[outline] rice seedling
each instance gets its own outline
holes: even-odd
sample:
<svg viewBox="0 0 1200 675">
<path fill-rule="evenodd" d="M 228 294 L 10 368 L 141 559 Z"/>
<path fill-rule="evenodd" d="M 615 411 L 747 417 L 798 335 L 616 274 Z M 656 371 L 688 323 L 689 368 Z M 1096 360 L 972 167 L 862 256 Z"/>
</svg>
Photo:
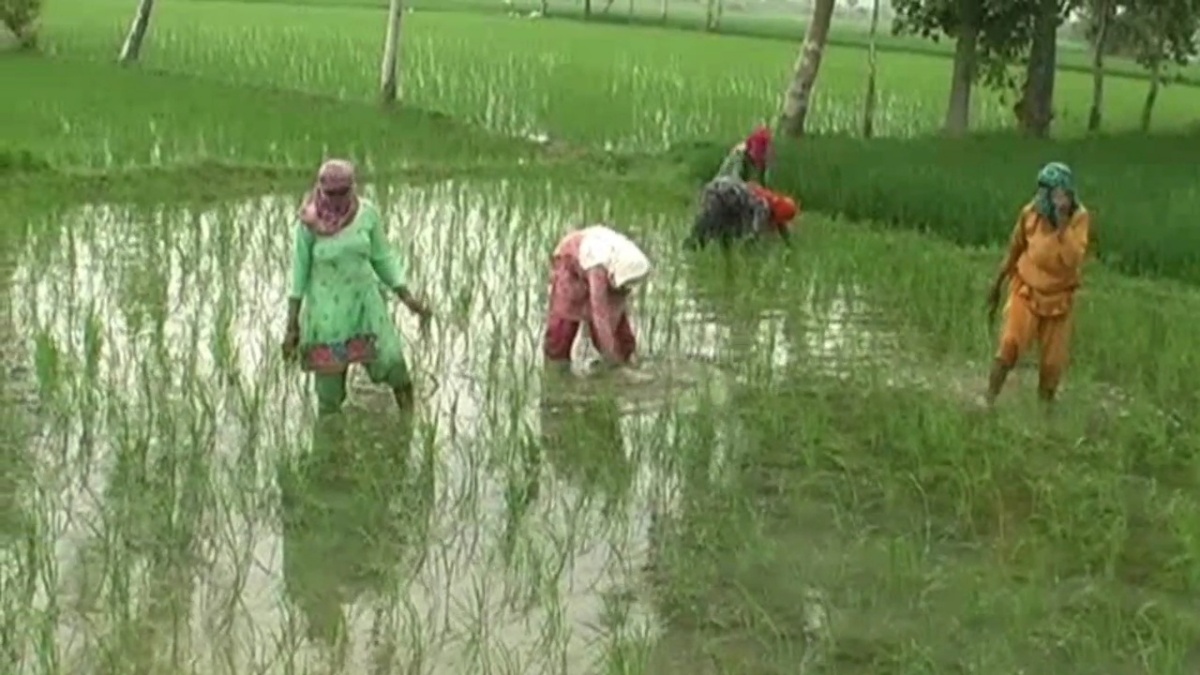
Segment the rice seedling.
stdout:
<svg viewBox="0 0 1200 675">
<path fill-rule="evenodd" d="M 810 217 L 796 251 L 682 261 L 675 248 L 687 214 L 613 184 L 455 180 L 424 185 L 371 185 L 415 283 L 436 300 L 440 315 L 428 341 L 401 315 L 422 400 L 415 418 L 396 417 L 385 394 L 356 382 L 349 411 L 337 422 L 313 420 L 307 385 L 278 358 L 292 196 L 270 195 L 194 205 L 98 203 L 23 214 L 33 224 L 20 246 L 6 247 L 12 330 L 35 338 L 37 368 L 6 381 L 6 389 L 38 391 L 36 407 L 18 406 L 38 433 L 13 446 L 11 517 L 28 535 L 7 540 L 2 570 L 6 651 L 14 673 L 105 672 L 443 672 L 526 673 L 794 672 L 795 665 L 844 673 L 1020 669 L 1052 663 L 1058 672 L 1090 672 L 1115 663 L 1131 672 L 1181 672 L 1196 666 L 1194 485 L 1188 453 L 1195 401 L 1180 380 L 1194 363 L 1182 337 L 1130 330 L 1151 321 L 1166 326 L 1193 314 L 1200 297 L 1186 289 L 1169 293 L 1098 270 L 1081 315 L 1079 351 L 1062 420 L 1030 427 L 1029 392 L 1014 393 L 997 418 L 983 422 L 970 413 L 990 341 L 971 289 L 993 260 L 919 238 Z M 625 225 L 659 261 L 659 272 L 637 298 L 637 325 L 656 383 L 637 388 L 543 378 L 536 364 L 548 249 L 583 214 Z"/>
<path fill-rule="evenodd" d="M 414 12 L 405 21 L 403 96 L 412 106 L 441 111 L 508 135 L 544 134 L 574 142 L 625 149 L 663 149 L 678 139 L 739 137 L 752 122 L 774 114 L 794 56 L 795 45 L 747 38 L 705 35 L 662 29 L 650 34 L 617 26 L 587 26 L 570 22 L 543 22 L 444 12 Z M 144 60 L 147 67 L 241 84 L 286 88 L 353 99 L 373 100 L 382 20 L 377 10 L 342 6 L 293 8 L 263 3 L 186 2 L 160 7 Z M 880 65 L 879 134 L 910 137 L 939 127 L 949 80 L 948 63 L 938 56 L 889 53 Z M 68 0 L 50 8 L 46 28 L 47 49 L 58 56 L 108 61 L 128 18 L 126 3 L 110 0 L 84 3 Z M 859 49 L 833 47 L 824 59 L 822 84 L 810 123 L 814 131 L 851 132 L 859 128 L 864 57 Z M 1064 133 L 1083 129 L 1092 84 L 1087 74 L 1063 72 L 1056 86 L 1059 127 Z M 1129 128 L 1137 121 L 1146 83 L 1114 77 L 1108 86 L 1106 114 L 1112 129 Z M 1157 107 L 1158 128 L 1173 128 L 1193 123 L 1199 89 L 1183 86 L 1166 89 Z M 1011 126 L 1011 111 L 994 96 L 978 96 L 975 126 L 986 130 Z"/>
<path fill-rule="evenodd" d="M 496 14 L 533 19 L 586 20 L 593 24 L 611 24 L 629 27 L 669 28 L 696 31 L 706 31 L 706 7 L 699 3 L 667 3 L 667 19 L 663 20 L 663 3 L 659 0 L 637 0 L 612 4 L 608 13 L 597 9 L 585 19 L 582 4 L 549 4 L 549 16 L 541 16 L 542 4 L 540 0 L 495 2 L 490 0 L 416 0 L 405 5 L 416 12 L 463 12 Z M 719 34 L 784 41 L 793 44 L 804 34 L 808 13 L 802 9 L 794 10 L 786 5 L 727 3 L 720 21 Z M 841 47 L 866 48 L 869 38 L 869 8 L 860 5 L 854 12 L 835 12 L 836 19 L 831 27 L 829 44 Z M 932 55 L 948 58 L 953 54 L 953 43 L 946 40 L 934 41 L 906 35 L 900 36 L 884 33 L 877 36 L 877 47 L 884 52 Z M 1091 73 L 1091 52 L 1086 43 L 1068 39 L 1060 42 L 1059 67 L 1065 71 Z M 385 0 L 288 0 L 285 4 L 300 6 L 334 6 L 382 9 L 388 5 Z M 1114 75 L 1142 79 L 1147 77 L 1146 70 L 1130 60 L 1117 57 L 1107 61 L 1106 71 Z M 1195 83 L 1200 70 L 1196 65 L 1179 68 L 1180 79 Z M 243 2 L 279 3 L 281 0 L 239 0 Z"/>
<path fill-rule="evenodd" d="M 247 90 L 219 82 L 146 75 L 119 70 L 106 65 L 15 57 L 0 59 L 0 79 L 21 83 L 21 93 L 6 105 L 6 122 L 0 129 L 0 147 L 12 154 L 24 151 L 53 166 L 68 169 L 112 170 L 139 167 L 160 169 L 209 162 L 248 168 L 261 167 L 278 172 L 301 168 L 305 174 L 327 153 L 354 155 L 366 170 L 415 170 L 420 174 L 473 169 L 490 164 L 507 168 L 529 156 L 533 148 L 529 142 L 490 137 L 445 117 L 414 110 L 385 114 L 371 106 L 283 91 Z"/>
</svg>

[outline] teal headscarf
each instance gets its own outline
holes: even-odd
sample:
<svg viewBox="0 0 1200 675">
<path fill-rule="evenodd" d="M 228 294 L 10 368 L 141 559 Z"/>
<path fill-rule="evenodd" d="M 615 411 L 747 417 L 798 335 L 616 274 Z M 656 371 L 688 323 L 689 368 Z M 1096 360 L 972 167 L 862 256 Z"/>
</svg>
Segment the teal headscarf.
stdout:
<svg viewBox="0 0 1200 675">
<path fill-rule="evenodd" d="M 1058 226 L 1058 212 L 1054 205 L 1051 192 L 1056 189 L 1062 189 L 1072 197 L 1072 212 L 1076 204 L 1072 170 L 1066 164 L 1059 162 L 1050 162 L 1039 171 L 1037 179 L 1037 192 L 1035 196 L 1035 205 L 1038 211 L 1056 227 Z"/>
</svg>

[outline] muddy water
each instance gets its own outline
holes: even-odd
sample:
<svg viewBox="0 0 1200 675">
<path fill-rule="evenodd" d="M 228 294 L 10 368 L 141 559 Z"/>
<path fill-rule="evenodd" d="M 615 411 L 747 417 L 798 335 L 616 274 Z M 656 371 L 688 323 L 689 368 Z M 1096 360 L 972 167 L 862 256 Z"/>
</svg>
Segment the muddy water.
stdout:
<svg viewBox="0 0 1200 675">
<path fill-rule="evenodd" d="M 544 379 L 538 352 L 548 253 L 560 236 L 583 219 L 631 223 L 655 259 L 671 256 L 682 215 L 556 191 L 548 186 L 446 183 L 424 188 L 382 188 L 375 192 L 413 287 L 431 299 L 438 316 L 427 340 L 402 308 L 396 312 L 419 385 L 420 409 L 411 424 L 398 418 L 386 394 L 355 378 L 346 416 L 334 426 L 316 422 L 306 380 L 278 358 L 288 277 L 292 199 L 269 196 L 205 209 L 131 209 L 99 204 L 52 215 L 9 264 L 7 304 L 12 330 L 36 344 L 37 367 L 22 370 L 41 429 L 25 436 L 32 476 L 12 491 L 15 507 L 37 533 L 27 545 L 7 544 L 2 569 L 6 616 L 17 616 L 17 672 L 287 673 L 291 672 L 572 673 L 632 670 L 662 633 L 639 572 L 647 563 L 653 521 L 675 508 L 682 482 L 675 463 L 661 459 L 687 415 L 724 403 L 727 387 L 758 372 L 737 359 L 761 358 L 769 368 L 802 362 L 822 370 L 885 352 L 891 339 L 852 287 L 810 296 L 804 325 L 795 325 L 794 312 L 758 311 L 731 324 L 690 288 L 694 278 L 665 263 L 638 296 L 637 324 L 650 383 Z M 711 472 L 720 479 L 720 441 Z"/>
</svg>

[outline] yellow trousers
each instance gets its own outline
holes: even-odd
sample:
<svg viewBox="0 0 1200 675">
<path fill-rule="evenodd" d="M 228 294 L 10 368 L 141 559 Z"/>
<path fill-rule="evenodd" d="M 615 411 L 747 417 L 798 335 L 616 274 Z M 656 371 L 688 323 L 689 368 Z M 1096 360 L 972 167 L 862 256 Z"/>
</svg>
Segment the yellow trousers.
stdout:
<svg viewBox="0 0 1200 675">
<path fill-rule="evenodd" d="M 1040 352 L 1039 389 L 1044 392 L 1053 392 L 1057 390 L 1069 362 L 1070 354 L 1069 350 L 1074 321 L 1073 306 L 1074 290 L 1050 294 L 1040 293 L 1014 277 L 1004 312 L 1004 318 L 996 359 L 1007 367 L 1014 367 L 1019 359 L 1036 341 Z"/>
</svg>

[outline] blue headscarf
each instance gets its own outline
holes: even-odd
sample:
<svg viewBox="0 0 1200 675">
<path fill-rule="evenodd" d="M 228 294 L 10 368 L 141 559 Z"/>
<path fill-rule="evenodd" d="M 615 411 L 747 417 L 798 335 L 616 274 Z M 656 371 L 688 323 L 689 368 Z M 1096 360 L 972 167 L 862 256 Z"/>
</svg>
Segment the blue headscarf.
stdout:
<svg viewBox="0 0 1200 675">
<path fill-rule="evenodd" d="M 1058 211 L 1055 207 L 1051 193 L 1056 189 L 1062 189 L 1072 198 L 1071 213 L 1077 206 L 1072 171 L 1066 164 L 1059 162 L 1052 162 L 1047 164 L 1039 171 L 1037 179 L 1037 190 L 1034 201 L 1037 211 L 1046 218 L 1055 227 L 1059 227 L 1058 216 Z"/>
</svg>

